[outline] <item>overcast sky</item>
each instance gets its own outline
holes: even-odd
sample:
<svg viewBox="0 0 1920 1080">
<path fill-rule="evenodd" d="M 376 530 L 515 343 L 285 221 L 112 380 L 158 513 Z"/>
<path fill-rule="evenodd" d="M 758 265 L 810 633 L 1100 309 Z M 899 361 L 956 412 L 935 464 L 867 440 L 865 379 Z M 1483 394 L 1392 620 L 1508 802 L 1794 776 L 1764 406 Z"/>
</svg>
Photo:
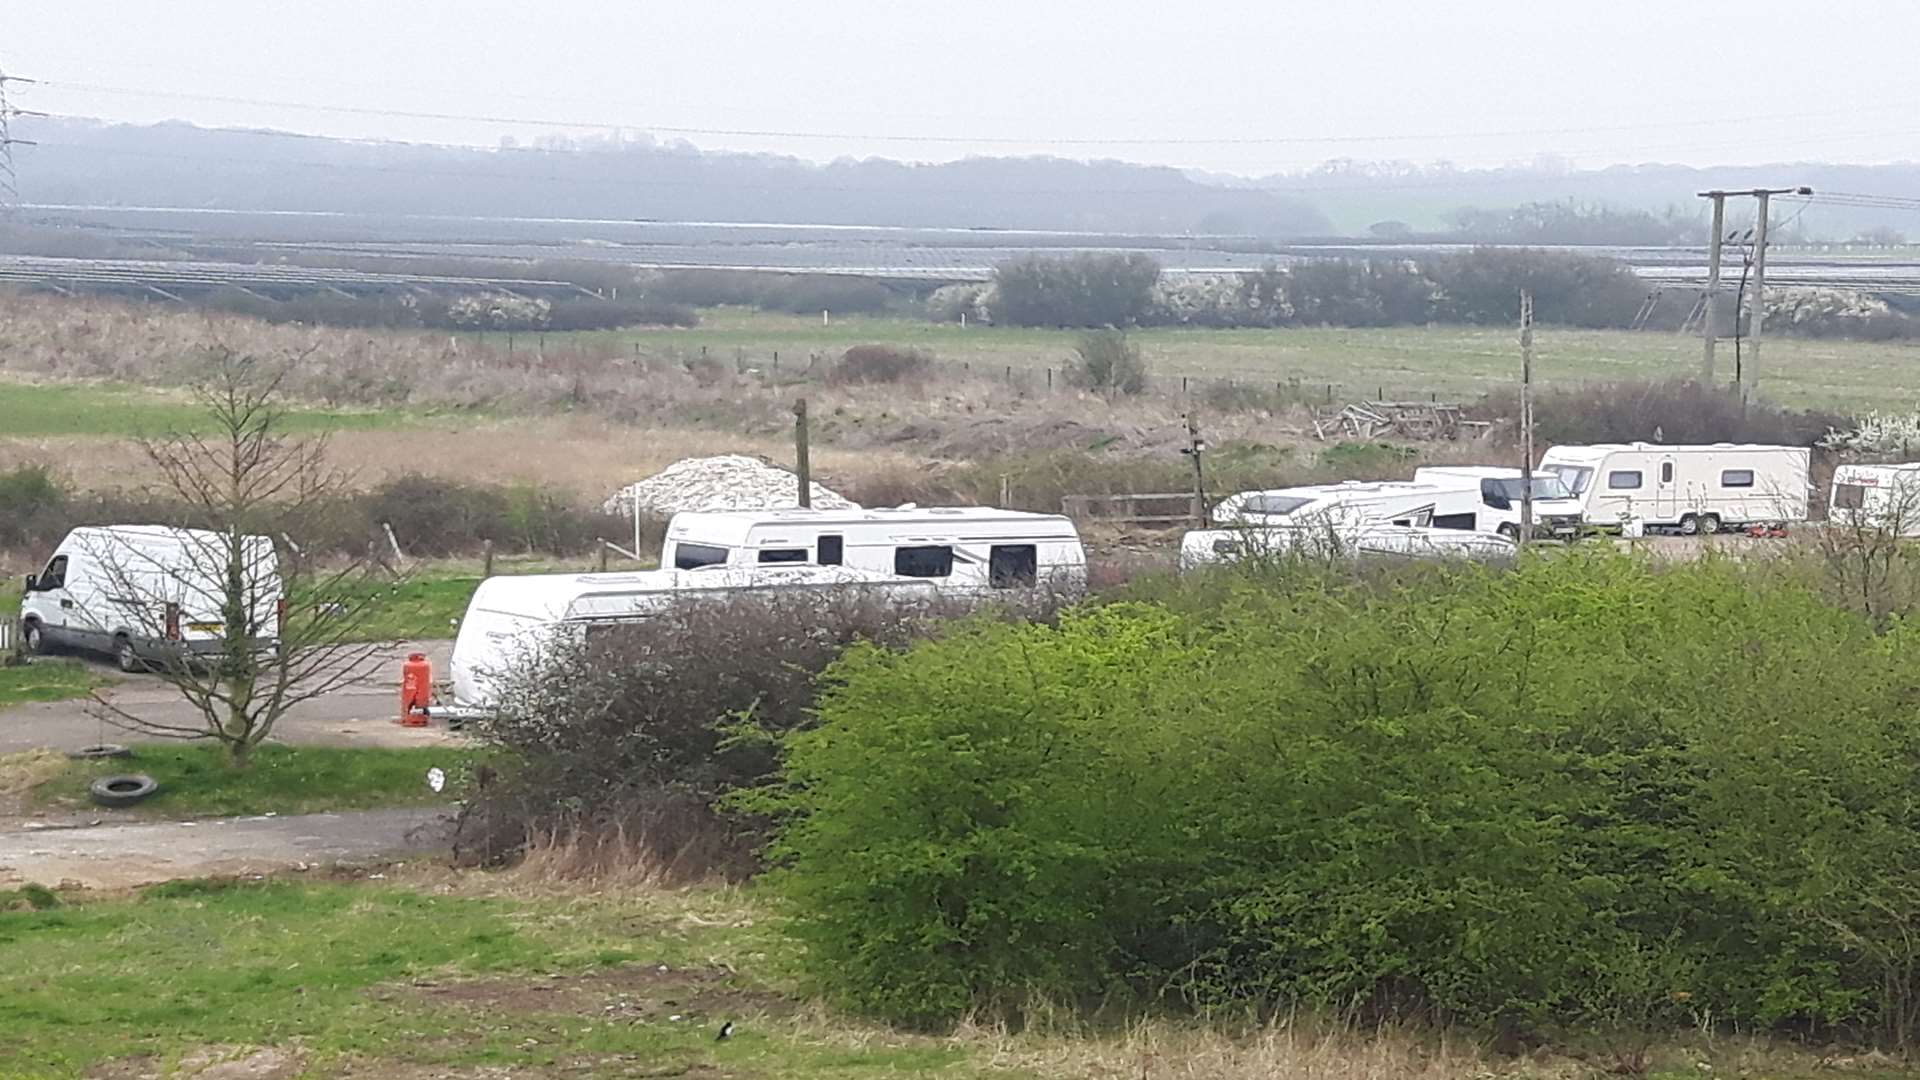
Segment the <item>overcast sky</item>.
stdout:
<svg viewBox="0 0 1920 1080">
<path fill-rule="evenodd" d="M 0 70 L 46 81 L 9 87 L 16 107 L 140 122 L 175 119 L 345 136 L 490 145 L 565 132 L 645 132 L 706 147 L 775 151 L 820 160 L 849 155 L 939 160 L 986 153 L 1111 157 L 1248 174 L 1298 171 L 1335 157 L 1491 166 L 1559 154 L 1581 167 L 1657 161 L 1700 165 L 1822 160 L 1867 163 L 1920 159 L 1920 3 L 1913 0 L 1749 0 L 1742 4 L 1661 0 L 1099 0 L 677 0 L 520 0 L 7 0 L 0 19 Z M 322 111 L 311 106 L 494 118 L 464 119 Z"/>
</svg>

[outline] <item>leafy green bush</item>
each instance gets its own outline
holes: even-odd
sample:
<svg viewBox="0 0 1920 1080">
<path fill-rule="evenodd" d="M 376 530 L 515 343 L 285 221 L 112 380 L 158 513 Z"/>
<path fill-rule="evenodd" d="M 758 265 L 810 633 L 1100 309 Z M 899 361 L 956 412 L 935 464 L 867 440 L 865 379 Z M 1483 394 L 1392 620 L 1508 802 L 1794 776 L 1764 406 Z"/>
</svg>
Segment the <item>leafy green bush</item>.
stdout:
<svg viewBox="0 0 1920 1080">
<path fill-rule="evenodd" d="M 1279 581 L 1229 572 L 1203 583 L 1206 603 L 1123 603 L 1072 614 L 1054 627 L 983 626 L 900 653 L 858 648 L 831 671 L 818 726 L 789 739 L 787 782 L 758 803 L 788 816 L 773 851 L 817 980 L 848 1005 L 903 1020 L 938 1024 L 974 1007 L 1016 1007 L 1033 995 L 1084 1002 L 1121 991 L 1202 1005 L 1318 1006 L 1521 1027 L 1646 1025 L 1714 1018 L 1750 1025 L 1844 1026 L 1902 1044 L 1914 1035 L 1920 949 L 1907 935 L 1920 913 L 1920 813 L 1905 794 L 1920 783 L 1920 739 L 1914 721 L 1920 639 L 1904 627 L 1885 635 L 1785 577 L 1716 560 L 1663 569 L 1624 557 L 1571 555 L 1501 571 L 1423 567 L 1416 586 L 1336 570 Z"/>
<path fill-rule="evenodd" d="M 919 349 L 887 345 L 874 344 L 849 347 L 828 372 L 828 382 L 840 385 L 861 384 L 892 384 L 924 380 L 930 373 L 933 361 L 931 355 Z"/>
</svg>

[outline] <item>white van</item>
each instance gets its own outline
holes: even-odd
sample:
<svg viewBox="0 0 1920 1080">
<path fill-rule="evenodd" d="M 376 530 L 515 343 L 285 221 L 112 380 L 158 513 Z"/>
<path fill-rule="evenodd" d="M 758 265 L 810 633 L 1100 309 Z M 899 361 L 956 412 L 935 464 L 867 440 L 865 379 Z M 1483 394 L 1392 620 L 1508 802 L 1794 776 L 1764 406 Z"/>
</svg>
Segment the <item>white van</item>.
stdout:
<svg viewBox="0 0 1920 1080">
<path fill-rule="evenodd" d="M 934 580 L 944 589 L 964 592 L 1039 587 L 1072 593 L 1085 589 L 1086 555 L 1073 522 L 1064 516 L 980 507 L 930 508 L 904 507 L 892 509 L 780 509 L 677 513 L 669 522 L 661 558 L 661 568 L 696 570 L 717 566 L 735 567 L 798 564 L 847 567 L 877 573 Z"/>
<path fill-rule="evenodd" d="M 1750 444 L 1672 445 L 1632 443 L 1552 447 L 1543 457 L 1540 469 L 1557 474 L 1582 504 L 1586 521 L 1594 526 L 1617 527 L 1636 520 L 1649 528 L 1672 529 L 1687 535 L 1752 524 L 1806 521 L 1810 489 L 1810 451 L 1806 448 Z"/>
<path fill-rule="evenodd" d="M 1413 476 L 1414 482 L 1441 485 L 1467 485 L 1478 499 L 1472 513 L 1447 518 L 1435 517 L 1434 526 L 1494 533 L 1513 539 L 1518 539 L 1525 480 L 1520 468 L 1491 466 L 1433 466 L 1417 468 Z M 1557 474 L 1540 470 L 1533 475 L 1533 536 L 1569 539 L 1581 532 L 1583 508 Z"/>
<path fill-rule="evenodd" d="M 1828 517 L 1831 524 L 1892 530 L 1903 536 L 1920 536 L 1920 463 L 1894 464 L 1844 464 L 1836 468 L 1829 495 Z"/>
<path fill-rule="evenodd" d="M 598 626 L 641 622 L 680 601 L 726 595 L 775 595 L 798 592 L 874 595 L 899 604 L 928 603 L 937 595 L 934 583 L 838 567 L 792 565 L 709 569 L 696 571 L 664 570 L 619 573 L 522 575 L 490 577 L 479 585 L 459 626 L 449 666 L 453 703 L 429 707 L 429 715 L 457 719 L 477 714 L 494 705 L 498 679 L 544 646 Z"/>
<path fill-rule="evenodd" d="M 1383 524 L 1347 526 L 1216 529 L 1188 531 L 1182 538 L 1180 561 L 1181 571 L 1264 556 L 1300 555 L 1315 558 L 1351 557 L 1458 558 L 1489 560 L 1513 556 L 1517 550 L 1515 541 L 1496 534 L 1435 527 L 1418 527 Z"/>
<path fill-rule="evenodd" d="M 248 599 L 249 626 L 225 626 L 226 578 L 231 544 L 226 534 L 153 525 L 78 528 L 69 533 L 40 572 L 27 578 L 21 610 L 21 629 L 26 647 L 39 653 L 62 647 L 112 654 L 123 671 L 132 672 L 189 655 L 219 652 L 229 633 L 241 633 L 262 650 L 276 646 L 285 601 L 274 544 L 267 536 L 240 536 L 239 552 Z"/>
<path fill-rule="evenodd" d="M 1235 493 L 1218 502 L 1211 515 L 1214 524 L 1225 526 L 1272 527 L 1296 527 L 1307 524 L 1346 527 L 1367 524 L 1387 524 L 1424 527 L 1435 524 L 1437 519 L 1455 519 L 1478 512 L 1479 500 L 1475 486 L 1460 482 L 1442 484 L 1395 481 L 1349 481 L 1337 483 Z"/>
</svg>

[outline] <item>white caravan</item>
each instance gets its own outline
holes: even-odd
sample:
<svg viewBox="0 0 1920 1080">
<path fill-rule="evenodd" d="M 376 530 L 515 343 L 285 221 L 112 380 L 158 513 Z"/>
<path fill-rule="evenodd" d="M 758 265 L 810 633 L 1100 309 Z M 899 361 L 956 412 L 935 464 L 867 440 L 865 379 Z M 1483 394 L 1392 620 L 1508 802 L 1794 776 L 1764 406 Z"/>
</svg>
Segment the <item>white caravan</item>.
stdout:
<svg viewBox="0 0 1920 1080">
<path fill-rule="evenodd" d="M 1494 533 L 1513 539 L 1518 539 L 1525 481 L 1520 468 L 1489 466 L 1433 466 L 1417 468 L 1413 481 L 1444 486 L 1467 485 L 1478 499 L 1472 513 L 1447 518 L 1435 517 L 1434 526 Z M 1540 470 L 1533 475 L 1533 532 L 1536 537 L 1571 538 L 1579 534 L 1582 524 L 1582 507 L 1557 474 Z"/>
<path fill-rule="evenodd" d="M 1838 466 L 1833 477 L 1828 506 L 1828 520 L 1835 525 L 1891 530 L 1903 536 L 1920 536 L 1920 463 L 1895 464 L 1847 464 Z"/>
<path fill-rule="evenodd" d="M 111 654 L 122 670 L 132 672 L 187 655 L 218 653 L 230 632 L 242 634 L 258 648 L 272 648 L 277 642 L 284 599 L 276 553 L 270 537 L 240 536 L 237 553 L 247 598 L 248 626 L 225 626 L 228 565 L 233 548 L 225 534 L 153 525 L 78 528 L 69 533 L 40 572 L 27 578 L 20 614 L 22 638 L 29 649 L 40 653 L 59 646 Z"/>
<path fill-rule="evenodd" d="M 1518 548 L 1514 541 L 1496 534 L 1435 527 L 1365 524 L 1345 526 L 1215 529 L 1188 531 L 1181 540 L 1180 567 L 1183 571 L 1250 558 L 1300 556 L 1315 558 L 1351 557 L 1458 558 L 1489 560 L 1512 557 Z"/>
<path fill-rule="evenodd" d="M 937 592 L 930 582 L 835 567 L 792 565 L 711 569 L 695 571 L 663 570 L 618 573 L 521 575 L 490 577 L 479 585 L 459 626 L 449 666 L 453 703 L 431 706 L 428 715 L 456 720 L 477 714 L 494 704 L 498 679 L 551 643 L 590 632 L 593 627 L 641 622 L 680 601 L 728 596 L 775 596 L 798 593 L 875 596 L 897 605 L 930 602 Z"/>
<path fill-rule="evenodd" d="M 1683 534 L 1710 533 L 1747 524 L 1799 522 L 1808 518 L 1810 452 L 1806 448 L 1748 444 L 1676 445 L 1632 443 L 1553 447 L 1544 454 L 1541 470 L 1556 473 L 1582 504 L 1587 523 L 1614 528 L 1635 521 L 1649 528 L 1673 529 Z"/>
<path fill-rule="evenodd" d="M 1086 586 L 1086 555 L 1073 522 L 1064 516 L 980 507 L 937 508 L 906 507 L 891 509 L 814 510 L 789 509 L 675 513 L 668 526 L 660 566 L 691 571 L 716 566 L 736 567 L 796 564 L 845 567 L 877 573 L 934 580 L 943 589 L 961 592 L 1040 587 L 1075 593 Z"/>
<path fill-rule="evenodd" d="M 1220 501 L 1211 514 L 1214 523 L 1223 526 L 1271 527 L 1330 526 L 1342 528 L 1367 524 L 1387 524 L 1422 527 L 1436 524 L 1436 519 L 1475 514 L 1479 500 L 1471 486 L 1463 483 L 1436 484 L 1398 481 L 1348 482 L 1236 493 Z"/>
</svg>

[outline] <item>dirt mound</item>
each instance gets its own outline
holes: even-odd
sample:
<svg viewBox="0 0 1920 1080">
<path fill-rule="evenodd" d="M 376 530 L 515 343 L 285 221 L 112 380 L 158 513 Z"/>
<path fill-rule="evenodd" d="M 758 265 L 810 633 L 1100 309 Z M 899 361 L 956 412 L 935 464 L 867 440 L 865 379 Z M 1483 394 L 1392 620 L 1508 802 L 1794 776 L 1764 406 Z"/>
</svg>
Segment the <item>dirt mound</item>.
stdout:
<svg viewBox="0 0 1920 1080">
<path fill-rule="evenodd" d="M 798 481 L 795 474 L 758 458 L 738 454 L 681 459 L 655 475 L 618 491 L 607 499 L 603 507 L 607 513 L 631 514 L 636 503 L 642 512 L 661 517 L 684 511 L 782 508 L 798 506 Z M 817 483 L 811 485 L 811 506 L 824 509 L 850 509 L 855 504 Z"/>
</svg>

